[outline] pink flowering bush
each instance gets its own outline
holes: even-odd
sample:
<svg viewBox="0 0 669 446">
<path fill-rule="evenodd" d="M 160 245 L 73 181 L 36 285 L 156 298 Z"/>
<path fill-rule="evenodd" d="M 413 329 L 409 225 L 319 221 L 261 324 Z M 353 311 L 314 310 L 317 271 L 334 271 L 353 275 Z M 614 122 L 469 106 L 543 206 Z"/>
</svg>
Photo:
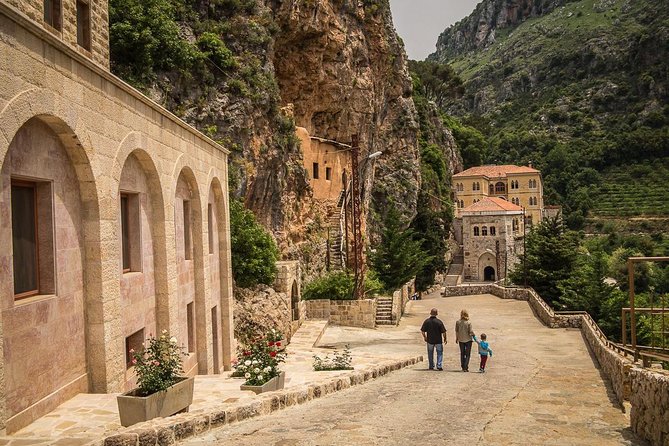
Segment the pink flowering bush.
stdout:
<svg viewBox="0 0 669 446">
<path fill-rule="evenodd" d="M 271 379 L 279 375 L 279 364 L 285 360 L 285 354 L 282 350 L 282 335 L 274 330 L 256 338 L 247 346 L 242 347 L 238 353 L 238 361 L 235 367 L 235 375 L 245 377 L 245 385 L 262 385 Z"/>
<path fill-rule="evenodd" d="M 132 355 L 131 362 L 134 366 L 138 385 L 137 396 L 145 396 L 165 390 L 178 381 L 183 372 L 182 365 L 182 357 L 187 355 L 184 348 L 178 345 L 176 338 L 170 336 L 164 329 L 159 338 L 155 338 L 151 336 L 146 340 L 144 348 L 140 351 L 129 350 Z"/>
</svg>

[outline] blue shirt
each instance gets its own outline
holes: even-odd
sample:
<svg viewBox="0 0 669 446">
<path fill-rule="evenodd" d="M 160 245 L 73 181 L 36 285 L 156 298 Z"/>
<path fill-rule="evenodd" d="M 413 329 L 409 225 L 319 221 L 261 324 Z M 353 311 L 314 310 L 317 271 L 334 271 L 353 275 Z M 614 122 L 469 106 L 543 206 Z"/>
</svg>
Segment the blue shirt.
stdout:
<svg viewBox="0 0 669 446">
<path fill-rule="evenodd" d="M 485 341 L 481 340 L 478 344 L 478 351 L 479 355 L 484 356 L 488 356 L 488 355 L 492 357 L 493 352 L 492 351 L 489 346 L 489 344 Z"/>
</svg>

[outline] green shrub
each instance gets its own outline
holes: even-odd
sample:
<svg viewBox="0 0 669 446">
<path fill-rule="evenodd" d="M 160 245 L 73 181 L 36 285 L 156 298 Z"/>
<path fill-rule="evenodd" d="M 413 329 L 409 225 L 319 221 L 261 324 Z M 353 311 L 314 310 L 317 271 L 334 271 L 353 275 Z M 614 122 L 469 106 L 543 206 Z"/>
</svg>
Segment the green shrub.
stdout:
<svg viewBox="0 0 669 446">
<path fill-rule="evenodd" d="M 349 272 L 339 271 L 335 272 L 331 272 L 314 280 L 306 285 L 301 296 L 305 300 L 325 299 L 338 300 L 353 300 L 354 275 Z M 365 295 L 369 296 L 380 292 L 383 287 L 382 283 L 378 279 L 373 271 L 369 271 L 365 278 Z"/>
<path fill-rule="evenodd" d="M 317 355 L 313 355 L 314 362 L 313 363 L 313 367 L 314 371 L 322 371 L 345 370 L 353 370 L 351 363 L 352 359 L 348 345 L 346 345 L 342 353 L 336 350 L 333 352 L 333 356 L 327 355 L 323 358 L 321 358 Z"/>
<path fill-rule="evenodd" d="M 232 267 L 233 278 L 239 287 L 249 287 L 259 284 L 272 284 L 276 276 L 276 264 L 279 254 L 278 249 L 271 235 L 257 222 L 253 213 L 245 208 L 239 200 L 230 199 L 230 220 Z"/>
</svg>

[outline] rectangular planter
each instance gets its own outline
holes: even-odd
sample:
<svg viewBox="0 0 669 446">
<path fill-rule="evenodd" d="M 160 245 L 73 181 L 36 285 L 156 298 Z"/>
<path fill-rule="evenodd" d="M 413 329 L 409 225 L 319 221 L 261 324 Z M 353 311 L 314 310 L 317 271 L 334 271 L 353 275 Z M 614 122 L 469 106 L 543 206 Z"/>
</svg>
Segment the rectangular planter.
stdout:
<svg viewBox="0 0 669 446">
<path fill-rule="evenodd" d="M 194 377 L 184 378 L 164 391 L 155 393 L 145 397 L 135 395 L 137 389 L 127 392 L 117 397 L 121 425 L 125 427 L 155 418 L 160 417 L 167 417 L 188 409 L 193 399 Z"/>
<path fill-rule="evenodd" d="M 252 391 L 257 394 L 271 391 L 280 390 L 284 388 L 285 380 L 285 371 L 281 371 L 279 375 L 271 379 L 261 386 L 251 385 L 241 385 L 240 388 L 242 390 L 248 390 Z"/>
</svg>

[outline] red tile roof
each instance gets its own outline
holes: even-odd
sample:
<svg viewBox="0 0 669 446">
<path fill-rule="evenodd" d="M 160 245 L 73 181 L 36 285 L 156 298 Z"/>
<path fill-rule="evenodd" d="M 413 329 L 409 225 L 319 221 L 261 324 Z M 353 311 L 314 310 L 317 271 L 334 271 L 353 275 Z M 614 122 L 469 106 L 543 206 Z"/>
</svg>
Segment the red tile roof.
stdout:
<svg viewBox="0 0 669 446">
<path fill-rule="evenodd" d="M 486 197 L 473 204 L 462 209 L 462 212 L 474 212 L 497 211 L 522 211 L 523 208 L 508 201 L 500 198 L 494 197 Z"/>
<path fill-rule="evenodd" d="M 539 170 L 527 166 L 505 165 L 486 165 L 484 166 L 478 166 L 470 168 L 453 176 L 453 178 L 475 176 L 484 176 L 490 178 L 503 178 L 510 174 L 535 173 L 539 173 Z"/>
</svg>

